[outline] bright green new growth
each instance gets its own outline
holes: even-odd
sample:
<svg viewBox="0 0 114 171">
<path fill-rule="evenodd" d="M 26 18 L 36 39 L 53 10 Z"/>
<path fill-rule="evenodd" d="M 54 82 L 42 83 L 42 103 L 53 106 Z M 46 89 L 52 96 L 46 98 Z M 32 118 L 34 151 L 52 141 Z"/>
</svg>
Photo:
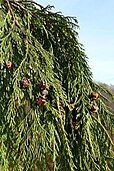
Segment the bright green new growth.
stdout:
<svg viewBox="0 0 114 171">
<path fill-rule="evenodd" d="M 114 117 L 110 110 L 106 105 L 106 98 L 101 94 L 104 92 L 110 94 L 107 90 L 95 84 L 92 79 L 92 75 L 89 67 L 87 63 L 87 58 L 81 44 L 79 43 L 77 30 L 78 26 L 76 18 L 66 17 L 59 13 L 52 12 L 50 6 L 45 8 L 38 4 L 32 1 L 0 0 L 0 170 L 5 171 L 13 170 L 16 171 L 54 171 L 73 171 L 77 170 L 82 171 L 106 171 L 107 169 L 112 170 L 114 169 L 113 147 L 113 142 L 111 138 L 110 131 L 113 135 Z M 41 94 L 40 85 L 42 80 L 47 87 L 49 94 L 44 105 L 37 105 L 37 99 Z M 29 86 L 25 90 L 21 87 L 20 82 L 27 78 L 31 79 Z M 96 100 L 91 100 L 90 95 L 92 92 L 96 92 L 100 94 L 100 97 Z M 96 104 L 99 108 L 98 113 L 91 113 L 91 107 Z M 12 62 L 12 66 L 9 70 L 6 65 L 8 61 Z"/>
</svg>

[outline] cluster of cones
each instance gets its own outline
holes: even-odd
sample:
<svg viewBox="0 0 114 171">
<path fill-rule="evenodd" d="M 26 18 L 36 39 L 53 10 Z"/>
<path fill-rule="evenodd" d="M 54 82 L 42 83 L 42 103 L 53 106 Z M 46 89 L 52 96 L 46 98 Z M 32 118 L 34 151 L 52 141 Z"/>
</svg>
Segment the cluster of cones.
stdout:
<svg viewBox="0 0 114 171">
<path fill-rule="evenodd" d="M 71 103 L 70 106 L 70 111 L 72 112 L 73 118 L 72 123 L 72 127 L 74 130 L 78 130 L 80 127 L 80 122 L 76 121 L 76 115 L 75 117 L 76 113 L 76 104 L 75 103 Z M 93 92 L 90 94 L 90 98 L 92 102 L 96 101 L 99 97 L 99 94 L 97 92 Z M 90 112 L 93 113 L 97 113 L 99 109 L 99 107 L 95 104 L 94 103 L 90 109 Z"/>
<path fill-rule="evenodd" d="M 97 100 L 99 98 L 99 94 L 96 92 L 92 92 L 90 96 L 91 100 L 94 101 L 92 100 Z M 94 105 L 92 106 L 90 111 L 93 113 L 97 113 L 99 109 L 97 105 Z"/>
<path fill-rule="evenodd" d="M 41 82 L 40 85 L 40 90 L 41 94 L 36 100 L 37 105 L 42 106 L 45 104 L 48 96 L 48 89 L 46 88 L 46 84 L 43 82 Z M 28 78 L 23 79 L 20 83 L 20 87 L 23 89 L 28 89 L 30 84 L 30 79 Z M 7 61 L 5 64 L 6 67 L 8 71 L 11 71 L 13 67 L 13 63 L 11 61 Z M 94 101 L 92 100 L 97 100 L 99 98 L 99 94 L 96 92 L 92 92 L 90 96 L 91 100 Z M 93 105 L 90 110 L 92 113 L 96 113 L 99 109 L 97 105 Z"/>
<path fill-rule="evenodd" d="M 40 91 L 41 95 L 37 98 L 36 99 L 36 104 L 40 106 L 43 106 L 46 102 L 48 95 L 48 88 L 47 88 L 45 83 L 42 81 L 39 86 L 40 87 Z M 28 89 L 30 85 L 30 78 L 27 77 L 25 78 L 24 79 L 20 81 L 20 88 L 23 89 Z M 10 71 L 13 69 L 13 63 L 11 61 L 7 61 L 5 64 L 7 70 Z"/>
<path fill-rule="evenodd" d="M 49 91 L 48 93 L 48 88 L 47 88 L 45 83 L 42 81 L 41 82 L 39 86 L 40 88 L 40 92 L 41 94 L 36 100 L 37 105 L 41 106 L 45 105 L 46 101 L 48 97 Z"/>
</svg>

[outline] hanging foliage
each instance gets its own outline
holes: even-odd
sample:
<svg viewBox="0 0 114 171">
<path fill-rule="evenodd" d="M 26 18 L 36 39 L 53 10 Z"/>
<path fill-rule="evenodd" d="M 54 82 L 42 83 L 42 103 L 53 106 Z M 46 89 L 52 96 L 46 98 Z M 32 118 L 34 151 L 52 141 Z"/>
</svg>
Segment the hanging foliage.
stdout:
<svg viewBox="0 0 114 171">
<path fill-rule="evenodd" d="M 5 171 L 30 171 L 57 171 L 73 171 L 77 170 L 82 171 L 95 171 L 99 170 L 106 171 L 107 169 L 112 170 L 114 169 L 113 147 L 113 142 L 110 135 L 113 134 L 114 121 L 114 117 L 106 103 L 107 99 L 101 94 L 104 92 L 110 94 L 106 89 L 94 83 L 85 52 L 82 45 L 79 43 L 78 34 L 78 24 L 76 18 L 66 17 L 59 13 L 54 13 L 51 6 L 44 7 L 31 0 L 0 0 L 0 170 Z"/>
</svg>

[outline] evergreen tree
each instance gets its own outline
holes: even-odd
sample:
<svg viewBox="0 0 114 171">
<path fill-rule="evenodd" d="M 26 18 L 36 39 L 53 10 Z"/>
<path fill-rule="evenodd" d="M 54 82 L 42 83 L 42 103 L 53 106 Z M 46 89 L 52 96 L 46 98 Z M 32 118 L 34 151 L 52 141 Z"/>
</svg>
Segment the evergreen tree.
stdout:
<svg viewBox="0 0 114 171">
<path fill-rule="evenodd" d="M 103 92 L 110 94 L 106 89 L 98 85 L 93 81 L 92 74 L 88 65 L 87 58 L 84 50 L 78 39 L 78 24 L 76 18 L 67 17 L 59 13 L 53 13 L 50 6 L 45 7 L 30 0 L 0 0 L 0 171 L 56 171 L 73 171 L 77 170 L 82 171 L 100 171 L 113 170 L 114 168 L 113 147 L 113 142 L 111 138 L 110 131 L 111 130 L 113 134 L 114 117 L 106 103 L 107 99 L 103 96 Z"/>
</svg>

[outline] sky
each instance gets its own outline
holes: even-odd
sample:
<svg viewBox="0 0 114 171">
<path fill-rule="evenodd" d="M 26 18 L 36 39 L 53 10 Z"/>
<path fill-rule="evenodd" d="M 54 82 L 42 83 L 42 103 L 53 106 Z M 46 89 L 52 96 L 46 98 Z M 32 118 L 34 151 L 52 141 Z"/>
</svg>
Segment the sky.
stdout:
<svg viewBox="0 0 114 171">
<path fill-rule="evenodd" d="M 89 61 L 89 65 L 93 74 L 93 77 L 95 81 L 109 84 L 114 85 L 114 0 L 37 0 L 35 1 L 44 6 L 50 5 L 54 5 L 56 11 L 61 11 L 64 15 L 69 16 L 74 16 L 77 18 L 79 26 L 80 26 L 79 33 L 79 40 L 84 46 L 87 57 L 88 55 Z"/>
</svg>

